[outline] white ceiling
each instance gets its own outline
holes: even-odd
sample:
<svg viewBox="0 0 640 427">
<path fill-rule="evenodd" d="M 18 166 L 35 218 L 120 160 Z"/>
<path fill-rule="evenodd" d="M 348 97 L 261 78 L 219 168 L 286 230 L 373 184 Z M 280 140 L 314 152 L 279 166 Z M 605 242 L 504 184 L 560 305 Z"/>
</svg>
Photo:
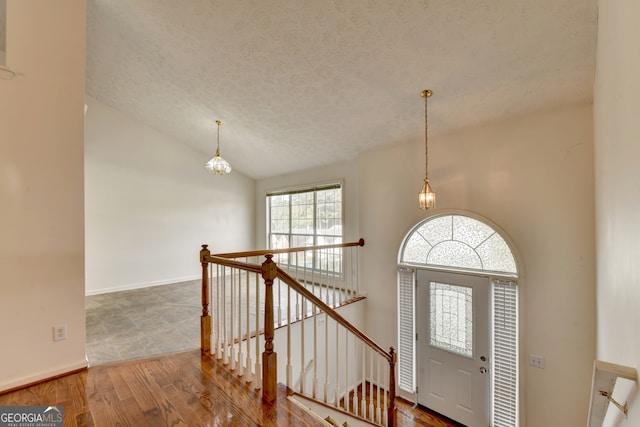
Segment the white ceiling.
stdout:
<svg viewBox="0 0 640 427">
<path fill-rule="evenodd" d="M 203 165 L 215 151 L 216 118 L 226 123 L 221 129 L 221 152 L 235 169 L 257 179 L 354 158 L 363 151 L 410 141 L 424 141 L 424 104 L 419 91 L 429 88 L 435 92 L 429 103 L 429 136 L 533 112 L 590 102 L 594 77 L 597 0 L 384 0 L 87 0 L 87 93 L 203 152 Z"/>
</svg>

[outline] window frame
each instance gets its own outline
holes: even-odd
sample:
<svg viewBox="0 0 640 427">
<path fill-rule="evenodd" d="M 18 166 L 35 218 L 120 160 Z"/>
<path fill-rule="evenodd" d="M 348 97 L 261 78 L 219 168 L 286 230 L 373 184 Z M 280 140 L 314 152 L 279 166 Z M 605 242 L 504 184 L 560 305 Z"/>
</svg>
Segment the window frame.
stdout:
<svg viewBox="0 0 640 427">
<path fill-rule="evenodd" d="M 298 186 L 265 190 L 266 232 L 267 249 L 272 249 L 272 236 L 286 236 L 289 247 L 320 246 L 321 239 L 333 240 L 333 243 L 343 243 L 345 238 L 345 229 L 344 225 L 345 219 L 344 182 L 341 180 L 338 180 Z M 292 216 L 292 204 L 290 199 L 288 205 L 288 232 L 272 232 L 272 209 L 271 196 L 303 194 L 301 193 L 313 193 L 313 198 L 312 207 L 313 216 L 312 220 L 313 224 L 311 233 L 294 233 L 293 222 L 297 219 Z M 340 229 L 340 234 L 333 234 L 319 233 L 319 229 L 317 212 L 318 204 L 318 191 L 335 189 L 339 190 L 340 198 L 339 218 L 333 218 L 339 221 L 336 225 Z M 311 261 L 311 268 L 316 269 L 323 261 L 314 256 Z M 344 254 L 342 250 L 337 249 L 341 261 L 340 266 L 344 265 Z M 295 244 L 296 239 L 301 237 L 308 241 L 303 244 Z M 343 276 L 343 267 L 335 274 L 339 276 Z"/>
</svg>

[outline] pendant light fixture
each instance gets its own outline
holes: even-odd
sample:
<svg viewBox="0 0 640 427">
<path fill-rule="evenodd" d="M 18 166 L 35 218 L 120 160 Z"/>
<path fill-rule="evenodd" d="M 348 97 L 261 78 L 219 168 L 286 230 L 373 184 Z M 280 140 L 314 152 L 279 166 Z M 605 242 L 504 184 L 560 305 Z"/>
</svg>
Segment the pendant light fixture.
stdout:
<svg viewBox="0 0 640 427">
<path fill-rule="evenodd" d="M 435 208 L 436 204 L 436 195 L 429 184 L 428 173 L 428 132 L 427 99 L 432 96 L 433 92 L 428 89 L 422 91 L 420 95 L 424 98 L 425 104 L 425 175 L 424 184 L 419 194 L 419 207 L 426 210 Z"/>
<path fill-rule="evenodd" d="M 215 156 L 207 162 L 205 166 L 208 171 L 213 174 L 220 175 L 224 175 L 230 173 L 232 168 L 228 162 L 221 157 L 220 152 L 220 127 L 223 123 L 219 120 L 216 120 L 215 122 L 217 126 L 217 147 Z"/>
</svg>

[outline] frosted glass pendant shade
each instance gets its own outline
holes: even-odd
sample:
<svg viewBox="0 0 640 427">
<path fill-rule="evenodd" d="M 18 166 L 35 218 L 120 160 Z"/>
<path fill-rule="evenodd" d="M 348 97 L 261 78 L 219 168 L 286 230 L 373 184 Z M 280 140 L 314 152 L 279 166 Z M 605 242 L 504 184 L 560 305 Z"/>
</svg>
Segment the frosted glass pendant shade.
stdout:
<svg viewBox="0 0 640 427">
<path fill-rule="evenodd" d="M 216 155 L 206 163 L 205 167 L 210 173 L 218 175 L 224 175 L 230 173 L 232 169 L 231 165 L 225 160 L 221 157 L 219 151 L 216 151 Z"/>
<path fill-rule="evenodd" d="M 206 163 L 205 167 L 210 173 L 218 175 L 224 175 L 230 173 L 232 169 L 230 164 L 220 156 L 220 127 L 223 123 L 219 120 L 216 120 L 215 122 L 217 126 L 217 147 L 215 156 Z"/>
</svg>

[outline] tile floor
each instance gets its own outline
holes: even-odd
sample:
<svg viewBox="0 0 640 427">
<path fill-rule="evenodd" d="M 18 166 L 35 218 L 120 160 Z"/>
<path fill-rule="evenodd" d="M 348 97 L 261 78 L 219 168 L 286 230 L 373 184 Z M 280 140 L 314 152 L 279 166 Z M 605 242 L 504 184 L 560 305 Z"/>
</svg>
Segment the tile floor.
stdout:
<svg viewBox="0 0 640 427">
<path fill-rule="evenodd" d="M 198 348 L 200 344 L 199 328 L 201 309 L 200 279 L 174 284 L 88 296 L 85 298 L 86 310 L 87 338 L 86 350 L 90 366 L 111 362 L 134 359 Z"/>
<path fill-rule="evenodd" d="M 86 319 L 86 350 L 89 364 L 93 366 L 110 362 L 129 360 L 200 348 L 201 284 L 200 279 L 172 284 L 89 296 L 85 297 Z M 317 286 L 306 287 L 332 306 L 339 300 L 346 300 L 347 296 L 338 289 L 328 289 Z M 287 302 L 287 285 L 281 284 L 273 290 L 276 307 L 276 316 L 286 313 Z M 254 278 L 250 278 L 248 289 L 241 292 L 254 295 Z M 258 312 L 262 319 L 264 303 L 260 302 Z M 254 325 L 255 309 L 252 309 L 250 325 Z M 230 296 L 226 295 L 227 308 L 231 304 Z M 264 293 L 259 298 L 264 301 Z M 246 319 L 242 316 L 243 326 Z M 217 307 L 211 306 L 212 312 Z"/>
</svg>

